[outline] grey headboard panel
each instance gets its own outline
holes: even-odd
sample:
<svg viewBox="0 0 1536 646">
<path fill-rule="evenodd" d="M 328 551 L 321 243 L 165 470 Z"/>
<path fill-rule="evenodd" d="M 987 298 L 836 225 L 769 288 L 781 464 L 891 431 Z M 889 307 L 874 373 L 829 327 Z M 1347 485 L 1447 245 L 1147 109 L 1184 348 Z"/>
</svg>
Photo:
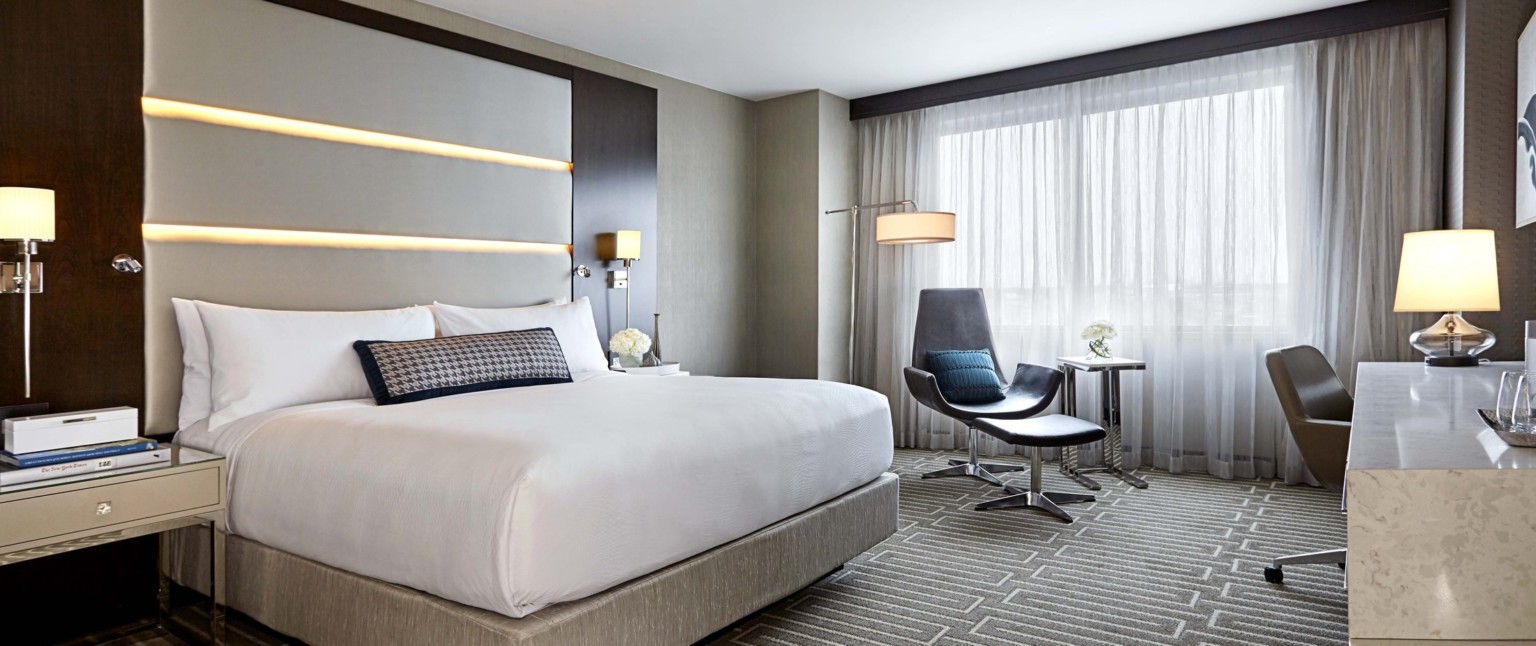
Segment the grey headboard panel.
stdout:
<svg viewBox="0 0 1536 646">
<path fill-rule="evenodd" d="M 145 230 L 147 427 L 152 434 L 174 430 L 180 393 L 181 348 L 169 299 L 183 297 L 251 307 L 340 310 L 398 307 L 438 300 L 483 306 L 531 304 L 571 296 L 571 176 L 568 165 L 534 167 L 278 132 L 239 123 L 218 123 L 147 112 Z M 565 162 L 571 159 L 571 102 L 570 81 L 257 0 L 145 0 L 145 97 L 266 117 Z M 509 251 L 433 250 L 370 247 L 366 237 L 353 249 L 233 238 L 221 243 L 181 241 L 156 234 L 156 225 L 191 225 L 216 234 L 229 228 L 547 243 Z"/>
</svg>

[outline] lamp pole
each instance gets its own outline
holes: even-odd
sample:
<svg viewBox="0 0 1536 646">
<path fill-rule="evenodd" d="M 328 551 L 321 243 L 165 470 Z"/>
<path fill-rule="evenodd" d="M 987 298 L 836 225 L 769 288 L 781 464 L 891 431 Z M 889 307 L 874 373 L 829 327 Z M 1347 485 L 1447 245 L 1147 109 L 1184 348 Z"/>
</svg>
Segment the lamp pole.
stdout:
<svg viewBox="0 0 1536 646">
<path fill-rule="evenodd" d="M 824 216 L 841 213 L 851 213 L 852 224 L 850 266 L 850 309 L 849 313 L 847 383 L 854 384 L 854 370 L 855 348 L 854 343 L 856 328 L 858 273 L 858 256 L 860 221 L 860 211 L 865 210 L 909 205 L 916 208 L 915 202 L 911 199 L 867 205 L 856 205 L 842 209 L 824 211 Z"/>
</svg>

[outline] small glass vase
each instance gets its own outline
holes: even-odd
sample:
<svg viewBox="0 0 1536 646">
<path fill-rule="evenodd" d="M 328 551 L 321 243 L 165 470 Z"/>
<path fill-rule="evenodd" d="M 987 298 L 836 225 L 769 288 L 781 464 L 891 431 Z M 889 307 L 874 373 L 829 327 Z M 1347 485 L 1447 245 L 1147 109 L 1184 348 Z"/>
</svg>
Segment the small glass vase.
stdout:
<svg viewBox="0 0 1536 646">
<path fill-rule="evenodd" d="M 619 357 L 619 365 L 623 368 L 637 368 L 642 366 L 643 359 L 642 355 L 635 355 L 621 354 Z"/>
<path fill-rule="evenodd" d="M 1088 345 L 1088 353 L 1087 358 L 1092 359 L 1108 359 L 1112 358 L 1112 354 L 1106 340 L 1101 338 L 1090 341 Z"/>
</svg>

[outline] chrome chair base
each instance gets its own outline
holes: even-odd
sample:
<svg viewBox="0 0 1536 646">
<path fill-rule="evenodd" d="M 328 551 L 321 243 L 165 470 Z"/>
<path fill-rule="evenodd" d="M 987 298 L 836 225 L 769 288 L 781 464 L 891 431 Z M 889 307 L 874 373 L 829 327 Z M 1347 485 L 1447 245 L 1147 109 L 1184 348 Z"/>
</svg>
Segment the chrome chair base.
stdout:
<svg viewBox="0 0 1536 646">
<path fill-rule="evenodd" d="M 997 486 L 1006 486 L 1003 482 L 980 464 L 971 464 L 963 462 L 958 465 L 922 474 L 923 479 L 962 476 L 969 476 L 978 478 Z"/>
<path fill-rule="evenodd" d="M 1025 466 L 990 463 L 983 463 L 979 461 L 977 449 L 979 433 L 974 427 L 968 428 L 969 434 L 969 454 L 968 459 L 952 459 L 948 461 L 953 466 L 922 474 L 922 479 L 933 478 L 964 476 L 975 477 L 997 486 L 1007 487 L 995 474 L 1024 470 Z"/>
<path fill-rule="evenodd" d="M 1027 466 L 1021 465 L 1012 465 L 996 463 L 980 463 L 975 465 L 993 474 L 1021 471 L 1025 470 Z M 952 465 L 966 465 L 970 464 L 968 460 L 958 459 L 952 459 L 948 461 Z"/>
<path fill-rule="evenodd" d="M 1058 505 L 1075 503 L 1093 502 L 1097 499 L 1094 495 L 1051 491 L 1035 492 L 1026 492 L 978 503 L 975 508 L 983 511 L 988 510 L 1030 507 L 1045 511 L 1069 523 L 1075 519 Z"/>
<path fill-rule="evenodd" d="M 1266 581 L 1277 584 L 1283 582 L 1282 566 L 1287 565 L 1314 564 L 1334 564 L 1343 569 L 1346 559 L 1347 549 L 1335 549 L 1309 553 L 1279 557 L 1273 559 L 1272 567 L 1265 567 L 1264 574 Z"/>
<path fill-rule="evenodd" d="M 1072 493 L 1041 490 L 1042 453 L 1040 447 L 1032 447 L 1030 470 L 1030 489 L 1021 490 L 1011 485 L 1005 485 L 1005 491 L 1011 495 L 978 503 L 975 508 L 980 511 L 1026 507 L 1043 510 L 1068 523 L 1074 522 L 1074 518 L 1058 505 L 1066 504 L 1096 502 L 1096 497 L 1091 494 Z"/>
</svg>

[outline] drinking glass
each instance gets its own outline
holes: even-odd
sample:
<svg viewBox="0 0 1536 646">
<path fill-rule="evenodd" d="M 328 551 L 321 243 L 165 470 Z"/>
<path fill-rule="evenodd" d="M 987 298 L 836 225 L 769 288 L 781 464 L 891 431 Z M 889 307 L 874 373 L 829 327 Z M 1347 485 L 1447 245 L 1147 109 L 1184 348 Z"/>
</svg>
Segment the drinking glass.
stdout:
<svg viewBox="0 0 1536 646">
<path fill-rule="evenodd" d="M 1519 431 L 1531 428 L 1531 399 L 1530 390 L 1533 385 L 1528 373 L 1521 371 L 1507 371 L 1502 374 L 1496 406 L 1496 419 L 1502 430 Z"/>
</svg>

